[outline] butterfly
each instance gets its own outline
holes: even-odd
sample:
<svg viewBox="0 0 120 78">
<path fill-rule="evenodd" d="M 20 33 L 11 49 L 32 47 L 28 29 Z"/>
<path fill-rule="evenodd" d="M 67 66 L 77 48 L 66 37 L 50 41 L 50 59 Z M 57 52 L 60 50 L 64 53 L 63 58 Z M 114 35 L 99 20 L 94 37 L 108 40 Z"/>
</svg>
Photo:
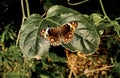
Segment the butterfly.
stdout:
<svg viewBox="0 0 120 78">
<path fill-rule="evenodd" d="M 58 46 L 62 44 L 62 42 L 66 44 L 70 42 L 74 36 L 74 33 L 78 25 L 79 24 L 75 21 L 73 21 L 62 25 L 59 27 L 49 27 L 45 29 L 42 29 L 40 32 L 40 36 L 49 41 L 50 43 L 50 45 L 54 46 Z"/>
</svg>

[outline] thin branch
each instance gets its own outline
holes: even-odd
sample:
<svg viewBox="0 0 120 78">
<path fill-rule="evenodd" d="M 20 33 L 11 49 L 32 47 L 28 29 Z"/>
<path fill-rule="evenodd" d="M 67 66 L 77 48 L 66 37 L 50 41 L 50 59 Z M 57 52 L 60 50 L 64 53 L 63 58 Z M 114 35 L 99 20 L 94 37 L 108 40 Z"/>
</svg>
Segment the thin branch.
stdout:
<svg viewBox="0 0 120 78">
<path fill-rule="evenodd" d="M 23 17 L 22 18 L 22 25 L 26 17 L 25 14 L 24 5 L 23 0 L 21 0 L 21 4 L 22 12 Z"/>
<path fill-rule="evenodd" d="M 73 72 L 74 77 L 75 76 L 76 78 L 76 75 L 73 69 L 73 68 L 75 65 L 75 63 L 77 59 L 77 57 L 75 57 L 73 62 L 71 63 L 70 72 L 68 78 L 71 78 Z M 71 62 L 69 59 L 69 58 L 68 56 L 68 61 Z M 73 63 L 73 64 L 72 65 L 72 63 Z"/>
<path fill-rule="evenodd" d="M 70 62 L 70 72 L 68 78 L 71 78 L 72 74 L 72 72 L 75 77 L 76 78 L 76 75 L 73 69 L 73 68 L 75 65 L 75 63 L 77 59 L 77 57 L 74 58 L 74 61 L 72 61 L 70 60 L 68 52 L 70 51 L 66 50 L 65 50 L 68 61 L 69 64 Z"/>
<path fill-rule="evenodd" d="M 108 70 L 108 68 L 112 68 L 114 66 L 112 65 L 110 66 L 106 66 L 96 69 L 85 72 L 83 72 L 85 73 L 80 76 L 84 75 L 88 75 L 86 74 L 92 73 L 98 71 Z"/>
<path fill-rule="evenodd" d="M 90 0 L 85 0 L 80 2 L 74 3 L 70 3 L 70 0 L 67 0 L 68 4 L 71 5 L 78 5 L 86 2 Z"/>
<path fill-rule="evenodd" d="M 120 17 L 119 17 L 115 19 L 115 21 L 120 20 Z"/>
</svg>

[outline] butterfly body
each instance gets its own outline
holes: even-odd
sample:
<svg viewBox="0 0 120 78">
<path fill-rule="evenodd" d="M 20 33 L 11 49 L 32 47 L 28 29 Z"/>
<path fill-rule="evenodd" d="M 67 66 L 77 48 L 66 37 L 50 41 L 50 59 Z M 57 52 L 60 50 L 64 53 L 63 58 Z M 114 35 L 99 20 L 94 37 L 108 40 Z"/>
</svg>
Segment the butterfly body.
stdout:
<svg viewBox="0 0 120 78">
<path fill-rule="evenodd" d="M 70 42 L 74 36 L 74 33 L 78 25 L 77 22 L 71 22 L 69 23 L 68 23 L 56 28 L 55 27 L 51 27 L 46 29 L 41 30 L 40 32 L 40 36 L 49 41 L 51 45 L 56 46 L 58 46 L 62 44 L 62 42 L 66 44 Z"/>
</svg>

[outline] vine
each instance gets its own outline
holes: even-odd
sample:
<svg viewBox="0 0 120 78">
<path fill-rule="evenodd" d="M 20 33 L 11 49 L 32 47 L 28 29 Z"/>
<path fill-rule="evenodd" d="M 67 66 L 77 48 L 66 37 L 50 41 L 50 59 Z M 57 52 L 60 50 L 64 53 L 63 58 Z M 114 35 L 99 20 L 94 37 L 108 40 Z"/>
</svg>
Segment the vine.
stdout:
<svg viewBox="0 0 120 78">
<path fill-rule="evenodd" d="M 105 17 L 106 18 L 110 21 L 111 21 L 109 17 L 108 17 L 106 13 L 103 5 L 102 0 L 99 0 L 102 10 L 103 13 Z"/>
</svg>

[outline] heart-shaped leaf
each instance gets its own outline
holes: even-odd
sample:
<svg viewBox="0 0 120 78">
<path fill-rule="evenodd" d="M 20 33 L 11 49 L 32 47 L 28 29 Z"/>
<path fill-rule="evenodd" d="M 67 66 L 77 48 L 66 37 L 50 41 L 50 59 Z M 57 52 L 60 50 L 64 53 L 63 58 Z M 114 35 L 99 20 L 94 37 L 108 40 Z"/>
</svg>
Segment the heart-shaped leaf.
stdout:
<svg viewBox="0 0 120 78">
<path fill-rule="evenodd" d="M 20 32 L 20 38 L 19 42 L 20 48 L 24 55 L 29 58 L 35 58 L 36 55 L 40 55 L 40 56 L 46 53 L 47 52 L 48 52 L 50 46 L 48 42 L 48 41 L 45 40 L 38 36 L 39 31 L 38 30 L 40 26 L 41 22 L 43 19 L 40 15 L 36 14 L 31 15 L 29 18 L 28 17 L 21 27 Z"/>
<path fill-rule="evenodd" d="M 91 53 L 95 52 L 98 47 L 100 42 L 100 38 L 92 22 L 87 18 L 81 15 L 78 15 L 77 18 L 79 18 L 78 25 L 77 29 L 76 30 L 75 35 L 72 41 L 68 44 L 63 44 L 63 46 L 72 51 L 80 50 L 81 51 L 85 53 Z"/>
</svg>

